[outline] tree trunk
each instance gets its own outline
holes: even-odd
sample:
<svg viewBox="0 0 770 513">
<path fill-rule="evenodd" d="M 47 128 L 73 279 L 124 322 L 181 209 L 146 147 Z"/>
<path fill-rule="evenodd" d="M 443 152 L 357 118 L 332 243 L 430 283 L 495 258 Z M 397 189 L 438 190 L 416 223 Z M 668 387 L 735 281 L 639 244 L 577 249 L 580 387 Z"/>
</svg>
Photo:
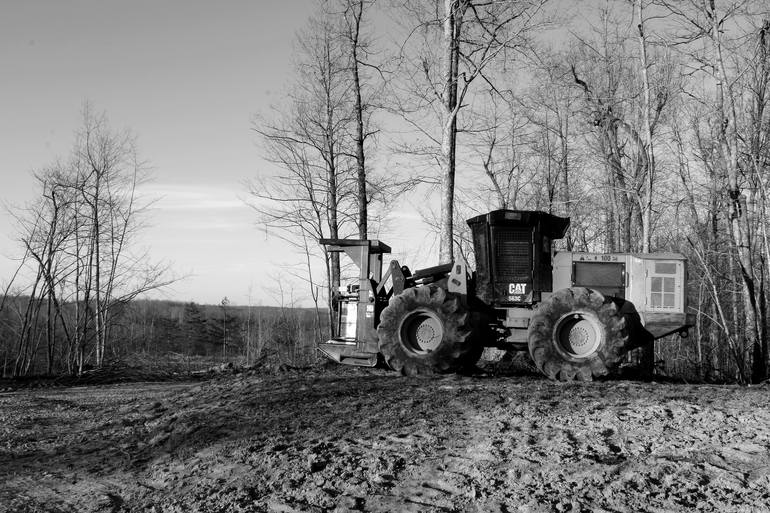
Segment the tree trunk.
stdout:
<svg viewBox="0 0 770 513">
<path fill-rule="evenodd" d="M 351 66 L 355 99 L 355 124 L 356 132 L 355 139 L 357 178 L 358 224 L 359 239 L 367 239 L 368 233 L 368 211 L 367 185 L 364 146 L 365 139 L 361 88 L 358 51 L 359 47 L 360 27 L 363 11 L 363 0 L 356 0 L 349 5 L 353 12 L 353 17 L 350 35 L 351 53 Z"/>
<path fill-rule="evenodd" d="M 770 81 L 770 20 L 765 19 L 759 31 L 754 80 L 751 88 L 753 99 L 752 106 L 752 133 L 750 150 L 753 179 L 758 190 L 759 206 L 756 210 L 760 220 L 766 219 L 768 198 L 764 180 L 766 152 L 766 142 L 768 127 L 764 118 L 768 101 L 767 94 Z M 770 260 L 770 246 L 768 240 L 766 223 L 760 222 L 759 226 L 762 249 L 759 253 L 759 272 L 758 316 L 759 340 L 754 346 L 753 357 L 753 380 L 762 381 L 768 377 L 768 367 L 770 366 L 767 333 L 766 266 Z"/>
<path fill-rule="evenodd" d="M 642 79 L 643 96 L 642 113 L 643 147 L 638 150 L 646 152 L 646 165 L 644 171 L 646 178 L 646 189 L 642 207 L 642 253 L 649 253 L 651 249 L 652 208 L 654 176 L 654 157 L 650 116 L 650 87 L 647 69 L 648 65 L 644 24 L 642 0 L 636 0 L 640 54 L 640 71 Z M 640 356 L 643 372 L 647 376 L 651 378 L 654 373 L 655 347 L 654 341 L 648 346 L 642 347 Z"/>
<path fill-rule="evenodd" d="M 458 86 L 459 52 L 460 36 L 464 11 L 466 7 L 466 0 L 444 0 L 443 45 L 444 88 L 443 97 L 444 116 L 442 133 L 441 156 L 441 198 L 439 246 L 439 259 L 441 263 L 453 262 L 453 240 L 454 195 L 456 162 L 456 147 L 458 106 L 457 102 Z"/>
<path fill-rule="evenodd" d="M 95 296 L 94 313 L 94 325 L 96 340 L 96 358 L 95 365 L 100 368 L 103 362 L 104 350 L 102 336 L 103 332 L 102 317 L 101 284 L 101 225 L 99 204 L 101 180 L 100 171 L 95 171 L 95 175 L 94 192 L 92 210 L 92 220 L 94 260 L 94 292 Z"/>
<path fill-rule="evenodd" d="M 640 51 L 640 69 L 642 80 L 643 94 L 642 117 L 644 144 L 640 151 L 646 151 L 646 188 L 642 216 L 642 253 L 649 253 L 651 249 L 652 206 L 655 166 L 650 116 L 651 100 L 650 87 L 648 75 L 648 63 L 644 25 L 642 0 L 636 0 Z"/>
<path fill-rule="evenodd" d="M 324 137 L 325 156 L 327 177 L 327 214 L 329 233 L 330 238 L 335 239 L 339 238 L 339 222 L 338 218 L 339 208 L 338 201 L 337 150 L 335 144 L 335 129 L 334 104 L 327 88 L 325 100 L 326 114 Z M 329 275 L 328 273 L 329 284 L 330 314 L 332 304 L 331 300 L 334 291 L 338 290 L 340 283 L 340 264 L 339 253 L 331 252 L 328 256 L 330 260 Z M 331 50 L 326 40 L 325 57 L 327 65 L 326 71 L 327 75 L 326 80 L 327 87 L 332 83 L 332 64 Z"/>
<path fill-rule="evenodd" d="M 559 136 L 561 152 L 560 155 L 560 171 L 562 182 L 562 193 L 561 197 L 564 208 L 564 213 L 568 218 L 572 212 L 569 173 L 570 175 L 569 160 L 569 148 L 567 139 L 569 131 L 569 119 L 568 115 L 563 122 L 559 115 Z M 567 234 L 566 239 L 566 247 L 567 251 L 573 251 L 574 245 L 574 236 L 571 229 Z"/>
<path fill-rule="evenodd" d="M 762 345 L 761 330 L 758 324 L 759 316 L 756 294 L 756 279 L 753 262 L 750 218 L 745 197 L 738 182 L 738 147 L 737 118 L 734 98 L 730 87 L 725 84 L 726 75 L 721 42 L 721 28 L 718 22 L 713 21 L 711 35 L 715 59 L 714 66 L 716 82 L 716 108 L 717 118 L 714 124 L 719 145 L 719 163 L 727 176 L 727 195 L 731 232 L 736 252 L 736 258 L 741 276 L 741 287 L 744 309 L 743 316 L 746 346 L 754 352 Z M 766 378 L 765 364 L 752 366 L 752 381 L 757 382 Z M 719 20 L 714 0 L 710 0 L 711 20 Z"/>
</svg>

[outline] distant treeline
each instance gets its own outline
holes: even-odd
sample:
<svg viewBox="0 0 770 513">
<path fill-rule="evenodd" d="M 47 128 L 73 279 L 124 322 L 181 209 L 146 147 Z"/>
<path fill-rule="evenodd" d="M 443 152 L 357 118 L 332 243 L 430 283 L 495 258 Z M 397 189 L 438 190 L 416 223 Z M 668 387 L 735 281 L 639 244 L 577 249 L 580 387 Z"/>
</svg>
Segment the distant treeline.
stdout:
<svg viewBox="0 0 770 513">
<path fill-rule="evenodd" d="M 159 300 L 136 300 L 113 307 L 114 316 L 109 327 L 105 361 L 140 359 L 146 362 L 194 361 L 213 362 L 233 361 L 244 364 L 267 363 L 278 365 L 307 365 L 316 362 L 315 343 L 329 327 L 320 325 L 328 316 L 311 309 L 255 306 L 205 305 Z M 64 304 L 61 309 L 65 322 L 60 322 L 58 317 L 49 321 L 43 300 L 31 300 L 29 296 L 4 296 L 0 313 L 0 363 L 3 377 L 16 376 L 73 374 L 94 365 L 95 330 L 86 328 L 85 336 L 75 337 L 67 329 L 66 316 L 76 316 L 82 305 Z M 76 346 L 81 339 L 84 343 L 85 366 L 78 365 L 79 350 Z"/>
</svg>

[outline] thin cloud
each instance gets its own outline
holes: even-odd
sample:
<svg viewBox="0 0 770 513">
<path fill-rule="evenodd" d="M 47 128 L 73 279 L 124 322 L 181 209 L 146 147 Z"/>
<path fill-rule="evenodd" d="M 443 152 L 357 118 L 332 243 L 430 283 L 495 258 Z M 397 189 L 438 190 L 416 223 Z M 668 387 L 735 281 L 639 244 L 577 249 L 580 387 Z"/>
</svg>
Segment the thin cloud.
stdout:
<svg viewBox="0 0 770 513">
<path fill-rule="evenodd" d="M 145 197 L 153 201 L 153 208 L 161 210 L 226 210 L 247 208 L 234 191 L 222 187 L 202 185 L 156 184 L 152 184 L 141 188 L 140 193 Z"/>
</svg>

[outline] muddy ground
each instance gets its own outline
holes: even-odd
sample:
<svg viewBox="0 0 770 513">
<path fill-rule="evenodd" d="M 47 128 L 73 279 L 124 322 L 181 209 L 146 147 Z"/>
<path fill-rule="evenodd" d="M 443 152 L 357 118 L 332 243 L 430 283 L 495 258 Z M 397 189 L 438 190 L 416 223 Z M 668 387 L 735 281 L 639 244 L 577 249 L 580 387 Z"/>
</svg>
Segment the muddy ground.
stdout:
<svg viewBox="0 0 770 513">
<path fill-rule="evenodd" d="M 770 388 L 612 381 L 583 384 L 559 384 L 535 376 L 470 376 L 400 377 L 385 371 L 334 368 L 324 372 L 240 373 L 198 383 L 145 383 L 15 390 L 0 393 L 0 512 L 267 512 L 434 512 L 485 512 L 548 511 L 569 512 L 770 511 Z"/>
</svg>

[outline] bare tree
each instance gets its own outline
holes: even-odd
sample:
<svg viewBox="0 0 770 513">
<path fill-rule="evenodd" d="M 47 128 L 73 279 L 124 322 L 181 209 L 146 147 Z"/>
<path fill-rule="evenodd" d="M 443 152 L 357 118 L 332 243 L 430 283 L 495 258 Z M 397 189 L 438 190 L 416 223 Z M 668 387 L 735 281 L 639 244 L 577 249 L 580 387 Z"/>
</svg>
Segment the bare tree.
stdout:
<svg viewBox="0 0 770 513">
<path fill-rule="evenodd" d="M 483 119 L 482 123 L 489 128 L 480 130 L 471 136 L 474 156 L 487 178 L 491 187 L 489 191 L 493 204 L 502 209 L 515 209 L 522 203 L 526 187 L 530 184 L 534 177 L 523 161 L 527 143 L 524 135 L 528 120 L 517 108 L 517 100 L 512 98 L 512 92 L 505 97 L 494 93 L 490 95 L 489 101 L 484 110 L 480 109 L 479 117 Z M 478 201 L 478 203 L 485 205 L 489 201 Z"/>
<path fill-rule="evenodd" d="M 656 63 L 649 57 L 648 27 L 641 0 L 635 0 L 638 50 L 631 49 L 632 32 L 621 28 L 628 25 L 615 11 L 608 7 L 601 10 L 599 24 L 593 27 L 593 37 L 579 38 L 578 51 L 571 58 L 572 77 L 584 97 L 586 117 L 594 127 L 597 138 L 595 151 L 606 170 L 607 190 L 612 209 L 608 217 L 611 221 L 607 234 L 607 248 L 612 250 L 649 252 L 652 236 L 655 183 L 654 137 L 677 86 L 671 74 L 675 67 L 665 49 L 655 55 Z"/>
<path fill-rule="evenodd" d="M 764 224 L 762 190 L 766 173 L 757 172 L 756 162 L 766 162 L 766 150 L 762 142 L 767 132 L 764 110 L 767 103 L 763 86 L 767 60 L 766 42 L 763 22 L 756 23 L 764 3 L 751 1 L 723 2 L 716 0 L 676 2 L 658 0 L 676 26 L 670 33 L 671 41 L 688 62 L 694 80 L 687 84 L 690 101 L 696 104 L 708 121 L 704 128 L 696 126 L 696 145 L 703 166 L 711 176 L 715 205 L 712 223 L 714 230 L 709 239 L 716 242 L 718 235 L 725 235 L 730 245 L 721 251 L 714 250 L 713 261 L 703 257 L 703 266 L 716 265 L 736 283 L 737 287 L 730 287 L 729 308 L 724 309 L 732 318 L 722 323 L 724 330 L 736 343 L 735 360 L 741 380 L 760 381 L 768 376 L 765 283 L 767 271 L 762 228 Z"/>
<path fill-rule="evenodd" d="M 342 0 L 343 36 L 347 41 L 349 49 L 349 67 L 352 81 L 354 128 L 353 136 L 355 148 L 356 186 L 356 194 L 358 206 L 358 212 L 357 221 L 359 238 L 366 239 L 368 235 L 368 212 L 369 198 L 367 174 L 365 145 L 367 140 L 372 134 L 368 129 L 372 108 L 371 102 L 365 100 L 363 90 L 365 86 L 362 77 L 362 68 L 370 65 L 366 58 L 370 56 L 371 43 L 362 32 L 365 21 L 364 17 L 374 0 Z"/>
<path fill-rule="evenodd" d="M 134 137 L 128 131 L 116 131 L 111 129 L 104 114 L 94 115 L 87 104 L 83 113 L 83 123 L 74 152 L 73 165 L 76 174 L 74 186 L 79 194 L 82 213 L 79 217 L 85 225 L 88 241 L 84 264 L 85 282 L 91 286 L 89 295 L 93 295 L 93 325 L 96 339 L 95 350 L 95 363 L 100 366 L 104 360 L 112 326 L 113 309 L 142 293 L 167 284 L 170 279 L 163 277 L 167 269 L 161 264 L 148 264 L 144 254 L 131 254 L 130 247 L 133 237 L 141 226 L 139 218 L 144 207 L 137 200 L 137 185 L 146 178 L 147 165 L 139 159 Z"/>
<path fill-rule="evenodd" d="M 259 223 L 291 244 L 302 257 L 304 269 L 302 279 L 307 282 L 318 315 L 319 299 L 327 299 L 330 319 L 334 314 L 332 297 L 340 285 L 342 271 L 339 253 L 326 251 L 317 241 L 322 238 L 367 237 L 379 230 L 384 206 L 393 201 L 406 186 L 396 174 L 379 173 L 373 169 L 371 156 L 375 148 L 375 117 L 382 107 L 380 98 L 388 73 L 382 56 L 376 52 L 368 17 L 375 4 L 374 0 L 330 0 L 325 2 L 297 39 L 297 61 L 291 87 L 279 106 L 274 107 L 270 115 L 262 114 L 255 118 L 254 128 L 262 144 L 263 155 L 280 170 L 273 177 L 262 176 L 249 183 L 251 205 L 258 214 Z M 324 273 L 317 272 L 318 258 L 322 260 Z"/>
<path fill-rule="evenodd" d="M 455 183 L 457 160 L 458 133 L 462 131 L 459 116 L 474 83 L 480 81 L 494 87 L 494 63 L 504 63 L 527 46 L 526 36 L 537 21 L 537 13 L 545 1 L 509 2 L 486 2 L 471 0 L 445 0 L 428 4 L 421 2 L 404 2 L 403 7 L 410 23 L 414 23 L 407 42 L 404 46 L 404 58 L 412 69 L 407 73 L 413 101 L 400 101 L 398 109 L 408 122 L 437 147 L 439 151 L 427 152 L 425 148 L 415 149 L 413 144 L 411 151 L 431 155 L 439 170 L 437 180 L 440 192 L 439 259 L 443 262 L 453 261 Z M 433 134 L 426 124 L 426 111 L 434 114 L 433 121 L 439 125 L 438 135 Z M 416 49 L 411 45 L 418 34 L 423 37 Z"/>
<path fill-rule="evenodd" d="M 729 221 L 741 277 L 745 327 L 746 346 L 753 348 L 754 355 L 758 356 L 752 369 L 752 380 L 756 382 L 765 379 L 767 372 L 767 364 L 762 358 L 766 344 L 762 339 L 761 315 L 759 310 L 758 291 L 758 281 L 755 271 L 753 248 L 751 212 L 743 186 L 739 177 L 742 173 L 741 151 L 739 133 L 737 75 L 729 75 L 722 24 L 731 13 L 733 6 L 727 7 L 723 13 L 715 0 L 711 0 L 703 5 L 703 10 L 697 19 L 705 22 L 703 26 L 704 34 L 712 46 L 711 65 L 715 82 L 714 103 L 713 137 L 717 145 L 717 164 L 727 176 L 726 192 L 729 199 Z"/>
<path fill-rule="evenodd" d="M 36 174 L 41 198 L 16 215 L 22 243 L 37 276 L 31 288 L 24 328 L 20 332 L 20 347 L 28 345 L 40 312 L 40 305 L 45 305 L 45 334 L 47 342 L 47 372 L 53 372 L 56 354 L 62 353 L 68 369 L 81 371 L 89 359 L 97 366 L 102 365 L 109 346 L 117 308 L 129 302 L 138 295 L 171 282 L 164 265 L 151 263 L 145 254 L 132 252 L 132 239 L 141 225 L 138 219 L 143 210 L 136 198 L 136 187 L 144 173 L 144 165 L 138 160 L 134 139 L 126 132 L 115 132 L 108 127 L 105 115 L 95 116 L 88 105 L 83 109 L 83 120 L 71 159 Z M 56 338 L 61 333 L 67 349 L 61 352 Z"/>
<path fill-rule="evenodd" d="M 649 253 L 651 243 L 652 213 L 655 178 L 655 157 L 653 145 L 653 123 L 650 112 L 652 107 L 651 90 L 649 76 L 649 64 L 647 48 L 648 44 L 645 29 L 645 23 L 644 4 L 643 0 L 636 0 L 636 10 L 639 47 L 639 68 L 642 81 L 642 118 L 641 122 L 644 146 L 643 150 L 646 154 L 646 189 L 643 202 L 642 237 L 642 253 Z"/>
<path fill-rule="evenodd" d="M 349 100 L 350 93 L 355 90 L 348 67 L 349 46 L 339 36 L 338 18 L 322 11 L 297 41 L 300 52 L 295 86 L 288 97 L 285 106 L 276 109 L 272 121 L 259 116 L 254 122 L 254 129 L 261 139 L 265 156 L 279 168 L 278 176 L 252 181 L 249 186 L 253 206 L 259 216 L 259 221 L 307 255 L 308 275 L 313 270 L 309 255 L 322 253 L 326 270 L 327 299 L 331 305 L 331 296 L 340 284 L 340 264 L 337 252 L 328 254 L 316 242 L 309 246 L 306 240 L 317 241 L 322 238 L 339 238 L 356 218 L 356 191 L 360 192 L 360 166 L 357 171 L 350 157 L 353 153 L 348 142 L 351 124 L 359 120 Z M 310 289 L 314 292 L 319 284 L 310 281 Z M 363 136 L 357 140 L 363 145 Z"/>
</svg>

